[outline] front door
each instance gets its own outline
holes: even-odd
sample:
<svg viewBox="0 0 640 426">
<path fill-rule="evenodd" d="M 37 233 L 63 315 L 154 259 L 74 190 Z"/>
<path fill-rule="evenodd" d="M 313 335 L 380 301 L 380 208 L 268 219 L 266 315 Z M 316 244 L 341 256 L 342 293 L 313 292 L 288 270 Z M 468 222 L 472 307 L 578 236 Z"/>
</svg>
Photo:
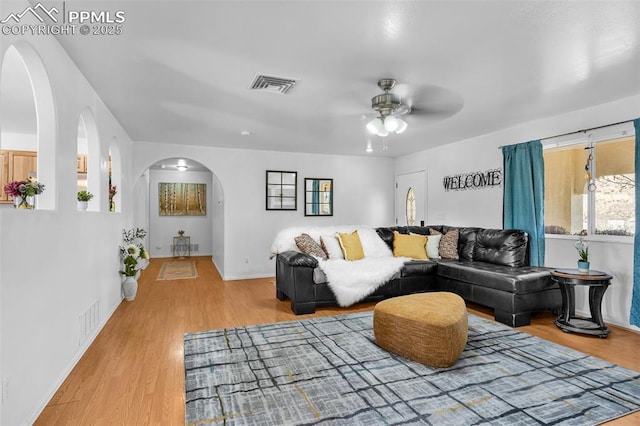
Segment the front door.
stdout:
<svg viewBox="0 0 640 426">
<path fill-rule="evenodd" d="M 396 225 L 404 226 L 409 225 L 419 226 L 422 222 L 426 221 L 426 171 L 420 171 L 396 176 L 396 204 L 395 213 L 396 217 L 395 221 Z"/>
</svg>

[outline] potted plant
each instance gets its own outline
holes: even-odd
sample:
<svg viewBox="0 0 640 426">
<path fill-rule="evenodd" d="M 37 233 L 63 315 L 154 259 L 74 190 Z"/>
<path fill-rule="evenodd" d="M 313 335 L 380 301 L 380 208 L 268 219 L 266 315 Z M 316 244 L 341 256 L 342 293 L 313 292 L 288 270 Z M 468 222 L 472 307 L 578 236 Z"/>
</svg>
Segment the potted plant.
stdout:
<svg viewBox="0 0 640 426">
<path fill-rule="evenodd" d="M 78 209 L 82 211 L 86 211 L 88 207 L 88 202 L 92 199 L 94 195 L 92 193 L 85 190 L 77 191 Z"/>
<path fill-rule="evenodd" d="M 35 196 L 42 193 L 46 189 L 44 185 L 40 183 L 33 177 L 29 176 L 26 180 L 9 182 L 3 187 L 6 194 L 14 198 L 14 207 L 24 209 L 33 209 L 35 206 Z"/>
<path fill-rule="evenodd" d="M 137 279 L 141 269 L 145 269 L 148 264 L 149 257 L 143 245 L 143 240 L 146 235 L 145 229 L 135 228 L 137 229 L 123 230 L 123 240 L 125 245 L 120 247 L 120 254 L 123 268 L 119 272 L 124 276 L 123 287 L 123 292 L 127 301 L 133 301 L 137 293 Z"/>
<path fill-rule="evenodd" d="M 575 243 L 575 247 L 578 252 L 579 256 L 578 263 L 577 261 L 578 267 L 578 273 L 588 273 L 590 264 L 589 259 L 589 250 L 588 243 L 584 242 L 583 238 L 579 237 L 578 241 Z"/>
</svg>

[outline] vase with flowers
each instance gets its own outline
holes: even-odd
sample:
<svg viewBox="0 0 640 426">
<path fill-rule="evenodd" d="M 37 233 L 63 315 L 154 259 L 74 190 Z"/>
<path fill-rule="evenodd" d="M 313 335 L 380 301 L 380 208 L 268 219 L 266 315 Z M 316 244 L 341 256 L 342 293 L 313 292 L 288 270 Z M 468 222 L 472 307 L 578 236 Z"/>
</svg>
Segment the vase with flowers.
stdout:
<svg viewBox="0 0 640 426">
<path fill-rule="evenodd" d="M 141 270 L 147 268 L 149 261 L 148 252 L 144 249 L 143 240 L 146 235 L 146 230 L 139 228 L 134 229 L 123 230 L 123 238 L 124 246 L 120 246 L 120 255 L 122 263 L 122 268 L 119 272 L 124 277 L 123 284 L 123 292 L 126 300 L 130 301 L 134 300 L 137 293 L 137 289 L 138 285 L 137 280 Z"/>
<path fill-rule="evenodd" d="M 22 209 L 33 209 L 35 206 L 35 196 L 42 193 L 46 189 L 44 185 L 40 183 L 33 177 L 29 176 L 26 180 L 8 182 L 4 187 L 5 193 L 14 198 L 14 207 Z"/>
<path fill-rule="evenodd" d="M 590 263 L 589 260 L 589 250 L 588 243 L 584 241 L 582 237 L 579 237 L 578 241 L 575 243 L 575 247 L 578 252 L 579 256 L 578 263 L 577 261 L 578 267 L 578 272 L 585 274 L 589 272 Z"/>
<path fill-rule="evenodd" d="M 117 193 L 117 186 L 110 183 L 109 186 L 109 211 L 114 212 L 115 210 L 115 203 L 114 198 Z"/>
</svg>

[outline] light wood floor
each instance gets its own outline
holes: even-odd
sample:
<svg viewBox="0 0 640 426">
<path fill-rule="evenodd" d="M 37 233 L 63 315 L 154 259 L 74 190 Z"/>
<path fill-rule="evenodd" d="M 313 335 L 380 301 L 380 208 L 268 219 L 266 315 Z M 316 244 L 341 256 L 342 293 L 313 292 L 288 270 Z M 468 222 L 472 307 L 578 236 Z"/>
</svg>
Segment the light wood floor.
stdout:
<svg viewBox="0 0 640 426">
<path fill-rule="evenodd" d="M 223 282 L 208 257 L 195 257 L 199 274 L 197 279 L 166 281 L 155 281 L 163 259 L 153 259 L 139 280 L 139 289 L 135 301 L 122 303 L 39 417 L 35 425 L 184 425 L 183 334 L 189 332 L 307 318 L 341 313 L 371 310 L 374 304 L 365 304 L 350 308 L 321 309 L 314 315 L 296 316 L 290 311 L 289 302 L 280 302 L 275 297 L 274 278 Z M 519 329 L 640 372 L 640 334 L 614 327 L 608 339 L 602 339 L 563 333 L 554 326 L 552 314 L 542 314 L 535 317 L 531 325 Z M 609 423 L 619 425 L 640 425 L 640 412 Z M 478 315 L 492 318 L 490 311 L 476 306 L 469 306 L 469 311 Z"/>
</svg>

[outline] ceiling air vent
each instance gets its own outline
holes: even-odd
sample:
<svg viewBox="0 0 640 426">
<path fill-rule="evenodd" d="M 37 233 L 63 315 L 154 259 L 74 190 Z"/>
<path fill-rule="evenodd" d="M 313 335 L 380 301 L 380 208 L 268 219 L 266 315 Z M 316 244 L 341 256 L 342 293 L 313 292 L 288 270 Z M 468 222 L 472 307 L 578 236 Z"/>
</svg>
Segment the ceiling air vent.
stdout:
<svg viewBox="0 0 640 426">
<path fill-rule="evenodd" d="M 256 75 L 256 76 L 250 86 L 250 90 L 258 90 L 271 92 L 275 93 L 286 94 L 293 88 L 297 81 L 292 79 L 276 77 L 261 75 Z"/>
</svg>

